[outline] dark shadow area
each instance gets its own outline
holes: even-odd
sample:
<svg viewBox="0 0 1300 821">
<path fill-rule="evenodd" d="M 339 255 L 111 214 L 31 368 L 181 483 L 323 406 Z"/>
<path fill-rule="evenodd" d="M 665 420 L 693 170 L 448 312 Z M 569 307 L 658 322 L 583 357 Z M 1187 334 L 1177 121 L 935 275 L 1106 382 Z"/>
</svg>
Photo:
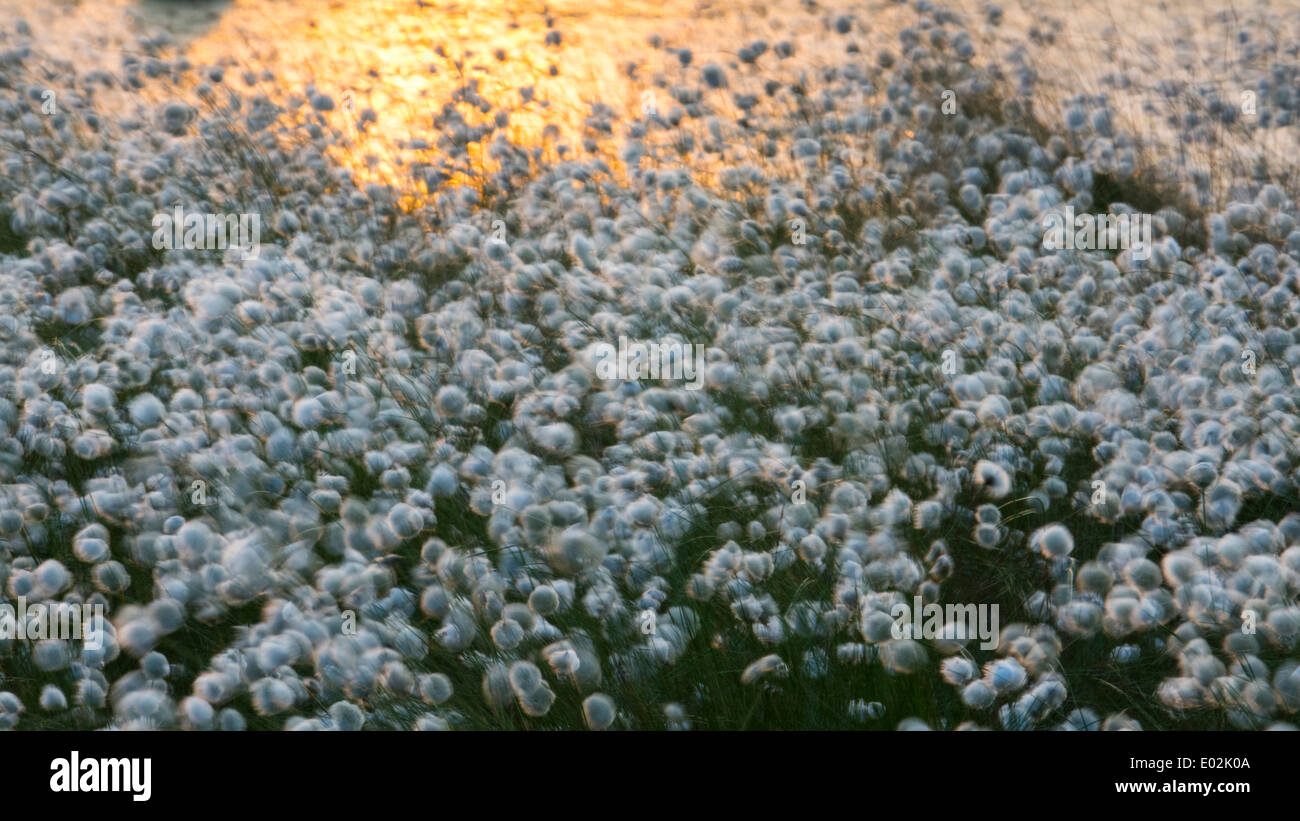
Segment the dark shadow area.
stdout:
<svg viewBox="0 0 1300 821">
<path fill-rule="evenodd" d="M 233 6 L 232 0 L 140 0 L 136 7 L 140 19 L 148 28 L 157 27 L 168 32 L 175 47 L 183 49 L 196 39 L 208 32 Z"/>
</svg>

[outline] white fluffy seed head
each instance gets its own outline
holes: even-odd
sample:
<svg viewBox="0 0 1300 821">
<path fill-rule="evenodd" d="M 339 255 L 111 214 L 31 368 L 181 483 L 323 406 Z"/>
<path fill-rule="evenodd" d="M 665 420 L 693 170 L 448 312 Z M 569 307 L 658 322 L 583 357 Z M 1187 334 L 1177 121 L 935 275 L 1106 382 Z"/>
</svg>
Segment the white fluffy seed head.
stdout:
<svg viewBox="0 0 1300 821">
<path fill-rule="evenodd" d="M 493 625 L 490 632 L 494 645 L 503 650 L 511 650 L 518 646 L 524 638 L 524 632 L 521 626 L 513 619 L 503 618 Z"/>
<path fill-rule="evenodd" d="M 113 392 L 108 386 L 98 383 L 93 383 L 86 386 L 83 392 L 83 408 L 87 413 L 94 414 L 106 413 L 112 409 L 115 403 L 115 397 Z"/>
<path fill-rule="evenodd" d="M 989 683 L 982 679 L 978 679 L 966 685 L 962 692 L 962 699 L 965 704 L 973 709 L 986 710 L 996 702 L 996 691 Z"/>
<path fill-rule="evenodd" d="M 559 598 L 555 590 L 550 585 L 542 585 L 533 590 L 528 599 L 529 608 L 538 615 L 545 616 L 555 612 L 559 604 Z"/>
<path fill-rule="evenodd" d="M 536 687 L 526 693 L 522 693 L 518 695 L 521 710 L 527 715 L 534 718 L 546 716 L 556 699 L 555 693 L 544 683 L 539 683 Z"/>
<path fill-rule="evenodd" d="M 604 730 L 612 725 L 616 717 L 616 706 L 612 698 L 602 693 L 594 693 L 583 700 L 583 710 L 584 718 L 589 729 L 596 730 Z"/>
<path fill-rule="evenodd" d="M 1027 680 L 1027 674 L 1023 666 L 1017 660 L 1006 658 L 992 662 L 986 667 L 984 680 L 999 693 L 1007 693 L 1016 691 L 1023 687 Z"/>
<path fill-rule="evenodd" d="M 445 385 L 438 391 L 435 400 L 439 410 L 443 415 L 454 418 L 460 415 L 465 409 L 468 403 L 468 397 L 463 389 L 455 385 Z"/>
<path fill-rule="evenodd" d="M 978 670 L 971 660 L 962 656 L 957 656 L 945 659 L 941 666 L 942 675 L 947 682 L 959 687 L 963 687 L 978 677 Z"/>
<path fill-rule="evenodd" d="M 979 460 L 974 469 L 974 481 L 976 486 L 984 491 L 991 499 L 1003 499 L 1011 490 L 1012 484 L 1010 475 L 999 464 L 986 460 Z"/>
<path fill-rule="evenodd" d="M 509 676 L 510 684 L 516 695 L 522 698 L 537 688 L 542 684 L 542 675 L 540 670 L 534 663 L 524 660 L 513 662 L 509 669 Z"/>
<path fill-rule="evenodd" d="M 32 645 L 31 656 L 33 664 L 40 670 L 44 672 L 55 672 L 67 668 L 71 660 L 70 652 L 66 642 L 58 639 L 47 639 L 37 641 Z"/>
<path fill-rule="evenodd" d="M 1054 524 L 1040 529 L 1033 534 L 1030 541 L 1033 548 L 1049 559 L 1067 557 L 1073 550 L 1074 546 L 1073 537 L 1063 525 Z"/>
<path fill-rule="evenodd" d="M 331 719 L 340 730 L 351 732 L 360 730 L 363 726 L 365 721 L 365 714 L 358 706 L 350 702 L 340 701 L 331 705 L 328 711 Z"/>
<path fill-rule="evenodd" d="M 449 677 L 441 673 L 434 673 L 420 677 L 419 690 L 421 698 L 428 704 L 437 705 L 447 701 L 453 696 L 453 687 Z"/>
<path fill-rule="evenodd" d="M 181 722 L 186 728 L 196 730 L 210 730 L 214 725 L 216 712 L 209 702 L 194 696 L 189 696 L 181 701 L 179 708 Z"/>
<path fill-rule="evenodd" d="M 43 687 L 40 696 L 39 701 L 41 708 L 47 712 L 59 712 L 65 710 L 68 705 L 67 699 L 63 692 L 55 684 L 48 684 Z"/>
</svg>

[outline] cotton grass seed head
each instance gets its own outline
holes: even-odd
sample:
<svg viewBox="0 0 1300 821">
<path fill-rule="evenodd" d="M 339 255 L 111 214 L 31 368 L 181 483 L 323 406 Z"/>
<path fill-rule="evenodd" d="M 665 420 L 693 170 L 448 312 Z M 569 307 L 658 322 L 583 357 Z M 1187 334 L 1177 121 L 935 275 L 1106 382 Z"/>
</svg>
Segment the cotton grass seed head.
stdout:
<svg viewBox="0 0 1300 821">
<path fill-rule="evenodd" d="M 583 700 L 583 716 L 588 728 L 594 730 L 601 730 L 608 729 L 613 724 L 617 714 L 615 703 L 611 697 L 602 693 L 594 693 Z"/>
<path fill-rule="evenodd" d="M 1052 559 L 1066 557 L 1074 550 L 1074 540 L 1068 530 L 1062 525 L 1050 525 L 1036 531 L 1030 538 L 1030 544 L 1032 548 L 1047 558 Z"/>
</svg>

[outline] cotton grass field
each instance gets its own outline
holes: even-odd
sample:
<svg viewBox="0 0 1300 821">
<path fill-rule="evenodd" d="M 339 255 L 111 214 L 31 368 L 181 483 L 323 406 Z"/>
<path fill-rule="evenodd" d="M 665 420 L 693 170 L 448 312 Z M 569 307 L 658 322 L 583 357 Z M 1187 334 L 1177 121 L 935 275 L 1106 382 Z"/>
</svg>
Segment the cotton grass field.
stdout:
<svg viewBox="0 0 1300 821">
<path fill-rule="evenodd" d="M 0 728 L 225 730 L 1294 729 L 1300 697 L 1300 249 L 1295 142 L 1300 114 L 1300 11 L 1281 3 L 659 2 L 53 2 L 37 9 L 1 1 L 0 69 Z M 38 623 L 59 604 L 91 614 L 71 637 Z M 939 604 L 934 624 L 896 615 Z"/>
</svg>

